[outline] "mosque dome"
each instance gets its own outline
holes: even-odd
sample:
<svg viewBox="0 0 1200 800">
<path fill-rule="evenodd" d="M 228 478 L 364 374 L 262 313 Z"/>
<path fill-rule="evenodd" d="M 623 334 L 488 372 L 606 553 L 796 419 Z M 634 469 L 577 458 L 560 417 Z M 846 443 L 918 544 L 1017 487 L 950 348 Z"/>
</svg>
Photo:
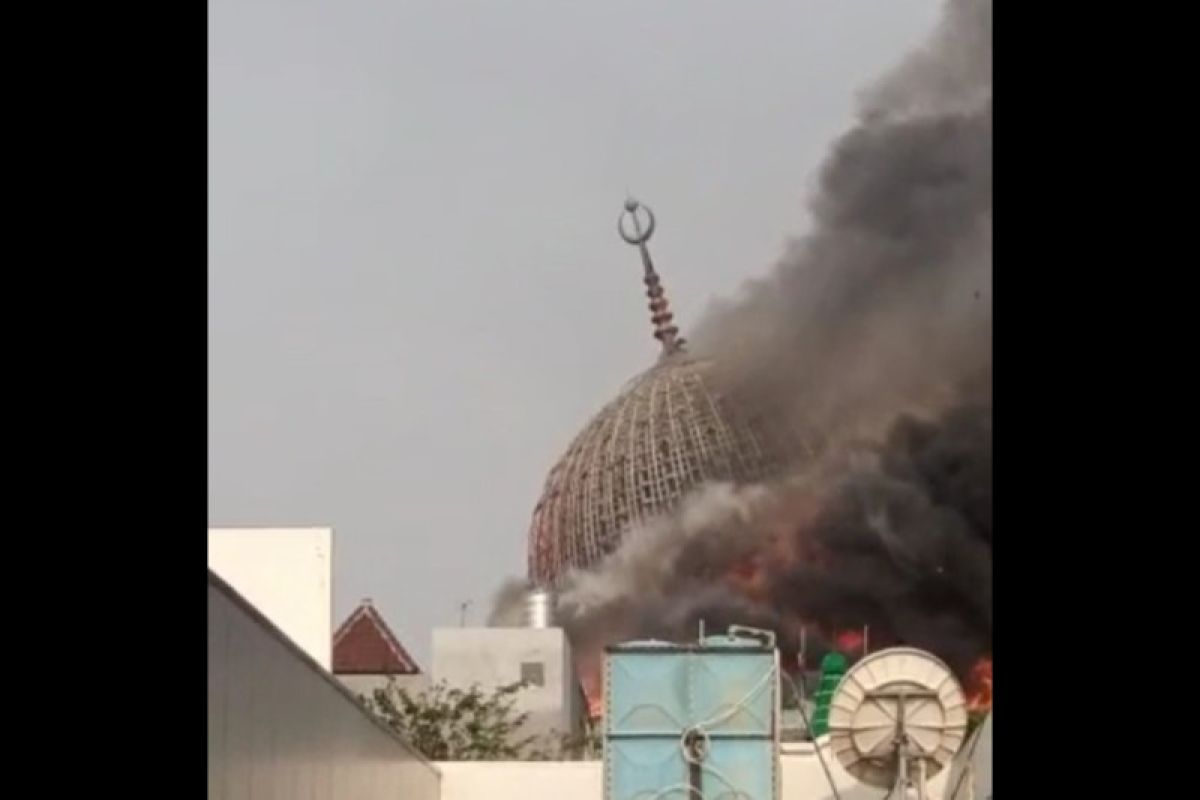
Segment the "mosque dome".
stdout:
<svg viewBox="0 0 1200 800">
<path fill-rule="evenodd" d="M 534 512 L 529 537 L 529 578 L 538 585 L 555 585 L 571 569 L 587 569 L 613 550 L 632 527 L 670 509 L 699 484 L 717 481 L 744 483 L 771 477 L 784 469 L 798 452 L 792 438 L 768 429 L 761 420 L 722 394 L 712 377 L 712 362 L 690 356 L 677 328 L 646 246 L 655 224 L 651 210 L 630 200 L 619 225 L 622 238 L 640 248 L 655 335 L 663 347 L 658 362 L 635 378 L 582 429 L 550 472 Z M 624 226 L 627 219 L 632 221 L 632 233 Z M 645 227 L 637 215 L 645 211 Z"/>
</svg>

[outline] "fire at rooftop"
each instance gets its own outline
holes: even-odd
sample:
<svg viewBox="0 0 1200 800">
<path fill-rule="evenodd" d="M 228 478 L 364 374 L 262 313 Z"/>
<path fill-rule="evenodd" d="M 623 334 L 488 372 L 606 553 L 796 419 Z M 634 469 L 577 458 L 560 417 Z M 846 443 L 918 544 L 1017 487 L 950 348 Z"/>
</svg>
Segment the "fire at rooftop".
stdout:
<svg viewBox="0 0 1200 800">
<path fill-rule="evenodd" d="M 773 268 L 728 300 L 714 304 L 686 342 L 681 338 L 649 243 L 661 224 L 647 205 L 627 201 L 618 221 L 620 236 L 638 251 L 659 356 L 588 422 L 550 471 L 532 516 L 527 585 L 554 588 L 556 620 L 567 630 L 591 707 L 599 708 L 599 669 L 605 645 L 635 639 L 692 640 L 702 619 L 715 629 L 736 622 L 776 631 L 784 662 L 815 664 L 831 648 L 853 657 L 897 644 L 925 649 L 942 659 L 965 686 L 975 708 L 991 704 L 992 457 L 991 348 L 992 103 L 990 0 L 951 0 L 934 36 L 863 94 L 857 121 L 832 145 L 809 203 L 809 233 L 789 245 Z M 494 616 L 509 615 L 501 600 Z"/>
</svg>

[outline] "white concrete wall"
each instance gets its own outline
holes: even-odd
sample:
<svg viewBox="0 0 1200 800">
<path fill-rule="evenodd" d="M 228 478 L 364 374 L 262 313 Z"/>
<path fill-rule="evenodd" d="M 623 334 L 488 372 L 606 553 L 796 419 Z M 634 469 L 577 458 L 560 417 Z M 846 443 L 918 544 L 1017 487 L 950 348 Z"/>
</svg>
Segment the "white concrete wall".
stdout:
<svg viewBox="0 0 1200 800">
<path fill-rule="evenodd" d="M 834 800 L 834 796 L 816 753 L 815 744 L 809 743 L 790 743 L 783 746 L 780 760 L 782 800 Z M 823 737 L 820 741 L 824 758 L 842 800 L 883 800 L 888 794 L 888 790 L 862 785 L 845 770 L 829 750 L 828 737 Z M 942 797 L 945 790 L 946 772 L 944 771 L 932 778 L 929 783 L 929 797 L 934 798 Z"/>
<path fill-rule="evenodd" d="M 210 571 L 208 594 L 208 800 L 212 800 L 440 800 L 440 777 L 436 769 L 373 717 L 315 661 L 273 627 L 269 621 Z"/>
<path fill-rule="evenodd" d="M 603 800 L 603 764 L 599 761 L 581 761 L 577 762 L 438 762 L 437 767 L 442 776 L 442 800 Z"/>
<path fill-rule="evenodd" d="M 528 734 L 543 735 L 555 731 L 565 734 L 573 731 L 579 724 L 580 703 L 576 701 L 574 672 L 569 644 L 561 628 L 447 628 L 434 630 L 433 637 L 432 680 L 465 689 L 476 683 L 485 690 L 520 681 L 522 662 L 543 663 L 545 686 L 527 688 L 518 695 L 516 707 L 520 712 L 529 712 Z"/>
<path fill-rule="evenodd" d="M 442 776 L 442 800 L 603 800 L 603 761 L 581 762 L 439 762 L 437 766 Z M 790 746 L 780 759 L 781 800 L 833 800 L 834 796 L 811 744 Z M 859 784 L 831 758 L 826 745 L 824 752 L 842 800 L 883 800 L 889 792 Z M 945 787 L 945 772 L 930 782 L 930 798 L 942 797 Z M 686 800 L 680 793 L 662 800 Z"/>
<path fill-rule="evenodd" d="M 330 528 L 215 528 L 208 531 L 208 567 L 253 605 L 296 644 L 328 671 L 332 665 L 332 580 L 333 534 Z"/>
<path fill-rule="evenodd" d="M 992 717 L 990 713 L 982 724 L 969 739 L 963 749 L 955 758 L 946 782 L 945 799 L 951 800 L 992 800 Z"/>
</svg>

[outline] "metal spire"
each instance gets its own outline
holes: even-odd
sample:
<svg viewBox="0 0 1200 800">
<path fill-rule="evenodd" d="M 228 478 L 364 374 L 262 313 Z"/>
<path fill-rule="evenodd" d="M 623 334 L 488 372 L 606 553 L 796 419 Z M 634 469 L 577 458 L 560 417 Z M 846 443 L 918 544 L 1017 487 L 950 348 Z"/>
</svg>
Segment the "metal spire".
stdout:
<svg viewBox="0 0 1200 800">
<path fill-rule="evenodd" d="M 649 307 L 654 328 L 654 336 L 662 343 L 663 355 L 669 355 L 683 349 L 683 340 L 678 337 L 679 328 L 673 324 L 673 316 L 660 279 L 655 269 L 646 244 L 655 230 L 655 218 L 650 208 L 631 198 L 626 200 L 623 211 L 618 220 L 618 231 L 624 241 L 639 248 L 644 268 L 644 280 L 650 300 Z M 644 211 L 646 219 L 644 228 L 637 211 Z M 631 222 L 633 230 L 631 234 L 625 225 L 627 219 Z"/>
</svg>

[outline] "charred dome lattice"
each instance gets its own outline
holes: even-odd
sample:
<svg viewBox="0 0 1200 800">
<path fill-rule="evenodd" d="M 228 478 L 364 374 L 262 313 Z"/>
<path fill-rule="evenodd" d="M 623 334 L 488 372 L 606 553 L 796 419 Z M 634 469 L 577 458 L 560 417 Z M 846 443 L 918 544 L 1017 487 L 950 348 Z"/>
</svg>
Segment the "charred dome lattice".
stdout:
<svg viewBox="0 0 1200 800">
<path fill-rule="evenodd" d="M 673 507 L 689 490 L 709 481 L 751 482 L 775 475 L 800 451 L 793 438 L 766 429 L 761 419 L 736 406 L 715 387 L 709 373 L 712 363 L 689 356 L 673 322 L 673 315 L 645 244 L 655 229 L 655 218 L 647 207 L 628 201 L 618 227 L 623 238 L 640 249 L 655 337 L 663 344 L 659 362 L 633 380 L 585 426 L 550 473 L 533 515 L 529 545 L 529 577 L 539 585 L 554 585 L 572 568 L 588 568 L 614 549 L 631 527 Z M 637 213 L 645 212 L 644 226 Z"/>
</svg>

